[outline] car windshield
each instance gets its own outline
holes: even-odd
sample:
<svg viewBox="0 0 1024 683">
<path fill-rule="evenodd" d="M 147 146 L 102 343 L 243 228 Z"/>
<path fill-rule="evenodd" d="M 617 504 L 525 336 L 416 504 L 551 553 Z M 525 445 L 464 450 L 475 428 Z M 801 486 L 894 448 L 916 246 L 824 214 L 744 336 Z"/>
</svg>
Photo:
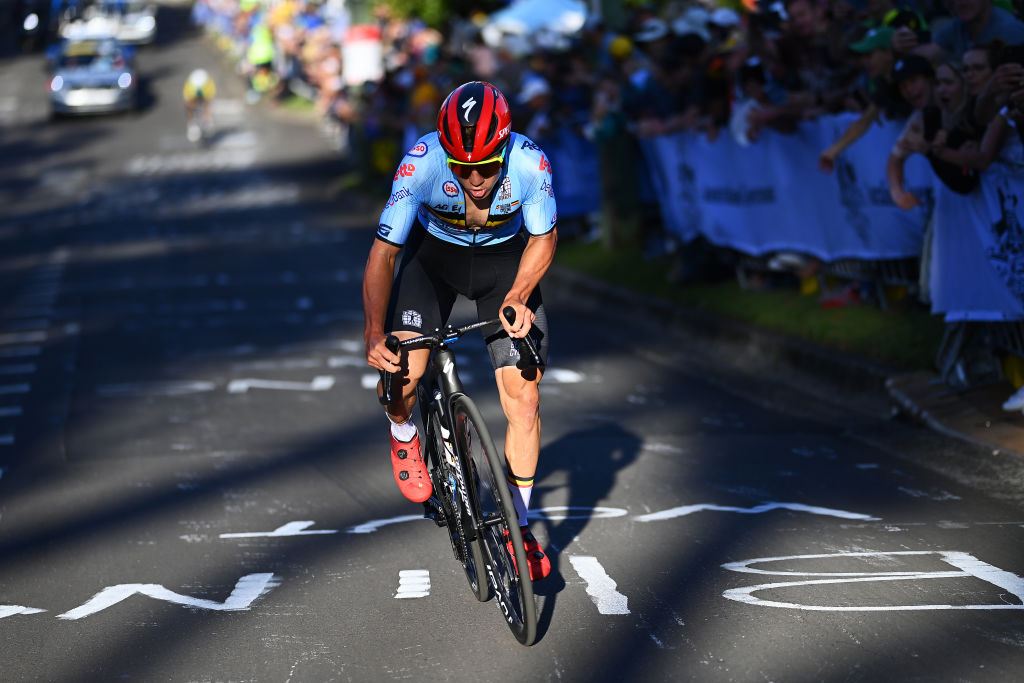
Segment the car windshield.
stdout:
<svg viewBox="0 0 1024 683">
<path fill-rule="evenodd" d="M 69 69 L 83 69 L 94 72 L 103 72 L 123 68 L 125 64 L 124 57 L 115 45 L 102 42 L 87 41 L 79 43 L 72 43 L 66 46 L 58 61 L 59 68 Z"/>
</svg>

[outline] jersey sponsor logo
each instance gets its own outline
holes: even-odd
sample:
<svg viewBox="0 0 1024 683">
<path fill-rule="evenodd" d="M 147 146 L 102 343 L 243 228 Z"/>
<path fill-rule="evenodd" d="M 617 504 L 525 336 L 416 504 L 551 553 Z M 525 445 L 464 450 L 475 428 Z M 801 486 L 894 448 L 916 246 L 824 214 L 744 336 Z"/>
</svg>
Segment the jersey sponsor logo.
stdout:
<svg viewBox="0 0 1024 683">
<path fill-rule="evenodd" d="M 522 139 L 521 149 L 526 149 L 536 151 L 541 151 L 539 146 L 535 144 L 529 140 L 525 138 Z"/>
<path fill-rule="evenodd" d="M 422 327 L 422 315 L 418 312 L 414 310 L 406 310 L 402 312 L 402 324 L 410 326 L 420 328 Z"/>
<path fill-rule="evenodd" d="M 407 188 L 404 187 L 391 194 L 389 201 L 387 203 L 385 208 L 389 208 L 402 199 L 412 197 L 411 191 Z"/>
<path fill-rule="evenodd" d="M 557 221 L 557 213 L 556 213 L 552 216 L 550 224 L 551 227 L 555 226 L 555 225 Z"/>
<path fill-rule="evenodd" d="M 504 128 L 498 131 L 497 137 L 500 141 L 510 134 L 510 124 Z"/>
<path fill-rule="evenodd" d="M 464 111 L 464 119 L 468 124 L 470 121 L 469 114 L 473 108 L 477 103 L 475 99 L 471 97 L 470 99 L 465 102 L 461 105 Z"/>
<path fill-rule="evenodd" d="M 519 201 L 517 200 L 510 203 L 500 204 L 495 206 L 496 212 L 504 214 L 508 213 L 514 210 L 519 205 Z"/>
<path fill-rule="evenodd" d="M 448 204 L 438 203 L 433 206 L 434 209 L 442 211 L 445 211 L 449 209 L 449 205 Z"/>
<path fill-rule="evenodd" d="M 504 201 L 512 198 L 512 183 L 510 178 L 506 175 L 499 189 L 498 201 Z"/>
<path fill-rule="evenodd" d="M 402 164 L 398 169 L 393 180 L 397 181 L 401 177 L 411 177 L 414 173 L 416 169 L 413 164 Z"/>
<path fill-rule="evenodd" d="M 427 144 L 421 141 L 417 143 L 414 147 L 410 149 L 407 153 L 408 156 L 419 157 L 425 156 L 429 148 Z"/>
<path fill-rule="evenodd" d="M 553 172 L 550 163 L 547 159 L 546 156 L 542 156 L 540 162 L 539 166 L 539 170 L 546 171 L 549 175 Z"/>
<path fill-rule="evenodd" d="M 459 190 L 455 182 L 449 180 L 444 182 L 442 189 L 445 194 L 450 197 L 454 197 L 458 195 Z"/>
<path fill-rule="evenodd" d="M 554 197 L 553 187 L 551 183 L 550 184 L 547 180 L 543 180 L 540 187 L 541 191 L 545 191 L 550 197 Z"/>
<path fill-rule="evenodd" d="M 387 238 L 392 230 L 391 226 L 380 224 L 377 231 L 377 235 L 385 240 Z"/>
</svg>

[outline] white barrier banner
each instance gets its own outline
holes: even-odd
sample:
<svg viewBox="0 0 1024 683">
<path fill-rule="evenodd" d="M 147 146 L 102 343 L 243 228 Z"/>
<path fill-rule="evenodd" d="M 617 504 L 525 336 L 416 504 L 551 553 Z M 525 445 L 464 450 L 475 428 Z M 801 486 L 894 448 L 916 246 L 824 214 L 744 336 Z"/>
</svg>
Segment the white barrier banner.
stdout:
<svg viewBox="0 0 1024 683">
<path fill-rule="evenodd" d="M 754 255 L 784 250 L 809 254 L 827 261 L 850 258 L 874 260 L 919 257 L 925 221 L 931 208 L 931 171 L 923 157 L 911 157 L 905 166 L 906 185 L 926 200 L 924 205 L 906 213 L 893 206 L 885 177 L 885 160 L 903 124 L 887 121 L 874 126 L 841 156 L 832 175 L 817 169 L 818 155 L 854 120 L 852 116 L 835 116 L 802 123 L 793 135 L 766 130 L 755 143 L 743 148 L 725 132 L 712 141 L 686 133 L 643 140 L 641 144 L 653 176 L 667 230 L 687 242 L 702 233 L 712 243 Z"/>
<path fill-rule="evenodd" d="M 981 174 L 979 187 L 967 196 L 955 194 L 936 181 L 936 200 L 930 283 L 933 313 L 944 313 L 948 322 L 975 320 L 1002 321 L 1024 319 L 1024 212 L 1019 201 L 1024 189 L 1024 170 L 996 162 Z"/>
</svg>

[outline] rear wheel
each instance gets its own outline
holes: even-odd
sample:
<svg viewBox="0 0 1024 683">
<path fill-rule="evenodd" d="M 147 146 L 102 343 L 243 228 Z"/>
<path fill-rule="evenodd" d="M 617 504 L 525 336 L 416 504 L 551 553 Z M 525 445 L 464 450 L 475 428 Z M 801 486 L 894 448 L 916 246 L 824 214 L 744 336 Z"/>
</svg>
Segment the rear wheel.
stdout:
<svg viewBox="0 0 1024 683">
<path fill-rule="evenodd" d="M 499 456 L 477 407 L 467 396 L 458 396 L 452 404 L 452 417 L 457 445 L 475 469 L 477 483 L 474 499 L 475 511 L 482 522 L 479 539 L 482 543 L 484 570 L 494 592 L 498 606 L 509 627 L 519 642 L 525 645 L 532 645 L 536 637 L 536 607 L 526 554 L 511 494 L 508 488 L 504 462 Z M 522 575 L 516 568 L 524 568 Z"/>
</svg>

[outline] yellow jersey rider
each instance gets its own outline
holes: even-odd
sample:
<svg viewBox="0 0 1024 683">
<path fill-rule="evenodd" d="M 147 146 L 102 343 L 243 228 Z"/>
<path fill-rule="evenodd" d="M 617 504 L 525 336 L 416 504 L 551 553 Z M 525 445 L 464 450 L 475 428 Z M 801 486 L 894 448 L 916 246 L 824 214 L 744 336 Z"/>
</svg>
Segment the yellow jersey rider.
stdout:
<svg viewBox="0 0 1024 683">
<path fill-rule="evenodd" d="M 183 99 L 186 107 L 190 139 L 196 139 L 200 130 L 196 125 L 202 126 L 203 129 L 209 129 L 212 125 L 212 118 L 211 103 L 216 94 L 216 86 L 211 76 L 203 69 L 195 69 L 188 76 L 183 88 Z"/>
</svg>

